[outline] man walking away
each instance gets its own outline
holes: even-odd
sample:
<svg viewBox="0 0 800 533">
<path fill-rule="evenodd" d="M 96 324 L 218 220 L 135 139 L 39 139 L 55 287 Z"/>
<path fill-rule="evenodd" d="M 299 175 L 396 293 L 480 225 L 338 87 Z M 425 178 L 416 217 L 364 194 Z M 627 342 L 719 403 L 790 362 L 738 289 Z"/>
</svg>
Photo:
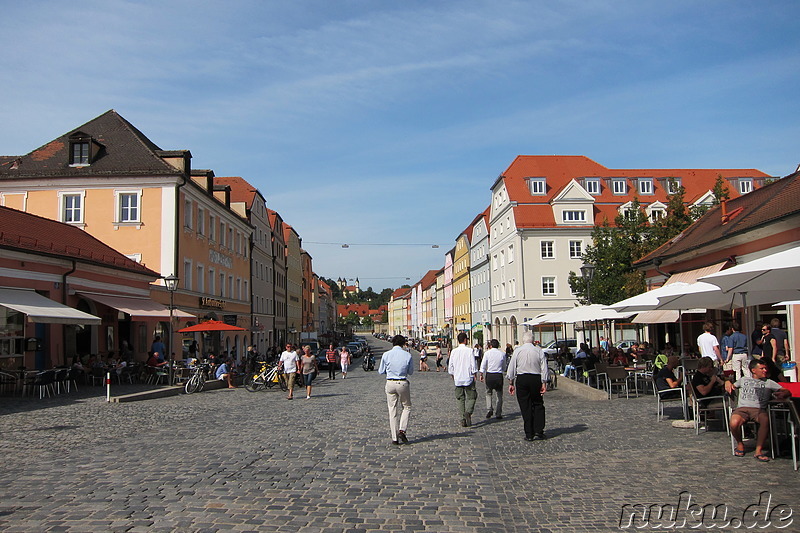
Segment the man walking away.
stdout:
<svg viewBox="0 0 800 533">
<path fill-rule="evenodd" d="M 386 375 L 385 391 L 389 415 L 389 419 L 392 444 L 408 443 L 406 432 L 410 416 L 411 406 L 410 385 L 407 377 L 413 373 L 413 359 L 410 353 L 403 348 L 407 341 L 402 335 L 396 335 L 392 340 L 393 348 L 382 355 L 378 373 Z"/>
<path fill-rule="evenodd" d="M 471 416 L 473 412 L 477 397 L 475 382 L 477 371 L 473 350 L 467 345 L 468 337 L 464 331 L 457 335 L 459 346 L 451 351 L 448 363 L 448 372 L 453 376 L 455 388 L 455 394 L 461 418 L 462 427 L 471 427 Z"/>
<path fill-rule="evenodd" d="M 547 438 L 544 432 L 545 422 L 545 408 L 543 398 L 546 388 L 545 384 L 549 378 L 549 372 L 546 356 L 541 347 L 532 345 L 533 336 L 529 331 L 522 334 L 523 344 L 515 350 L 509 363 L 507 377 L 510 383 L 508 392 L 512 395 L 516 393 L 524 424 L 525 440 L 530 441 L 537 439 L 543 440 Z"/>
<path fill-rule="evenodd" d="M 733 321 L 731 325 L 732 334 L 729 337 L 729 344 L 727 349 L 726 360 L 732 362 L 732 367 L 735 373 L 735 380 L 739 380 L 744 375 L 750 376 L 748 364 L 749 357 L 747 351 L 747 336 L 740 332 L 741 328 L 738 321 Z"/>
<path fill-rule="evenodd" d="M 497 419 L 502 419 L 503 395 L 503 379 L 506 369 L 506 356 L 504 352 L 499 349 L 499 343 L 497 339 L 492 339 L 489 344 L 491 348 L 485 352 L 480 367 L 480 381 L 485 382 L 486 388 L 486 404 L 487 412 L 486 419 L 490 418 L 494 415 Z M 496 397 L 494 409 L 493 406 L 493 399 Z"/>
<path fill-rule="evenodd" d="M 279 364 L 283 364 L 283 370 L 286 375 L 288 387 L 288 393 L 287 400 L 293 400 L 293 390 L 298 369 L 298 358 L 296 352 L 292 349 L 293 345 L 289 343 L 286 345 L 286 349 L 280 356 Z"/>
</svg>

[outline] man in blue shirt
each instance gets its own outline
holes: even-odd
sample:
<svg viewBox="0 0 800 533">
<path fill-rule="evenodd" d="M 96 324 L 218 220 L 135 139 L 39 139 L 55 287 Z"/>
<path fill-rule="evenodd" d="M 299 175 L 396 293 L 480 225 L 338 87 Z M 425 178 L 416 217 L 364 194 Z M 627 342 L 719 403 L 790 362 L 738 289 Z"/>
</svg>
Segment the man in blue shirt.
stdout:
<svg viewBox="0 0 800 533">
<path fill-rule="evenodd" d="M 408 443 L 406 432 L 410 415 L 411 407 L 410 386 L 407 377 L 413 373 L 413 359 L 410 353 L 404 349 L 407 341 L 402 335 L 396 335 L 392 340 L 393 348 L 382 355 L 378 373 L 386 375 L 386 383 L 385 390 L 389 414 L 390 430 L 393 444 Z"/>
<path fill-rule="evenodd" d="M 151 352 L 158 352 L 159 355 L 158 358 L 160 362 L 164 361 L 166 356 L 166 347 L 162 341 L 160 336 L 155 336 L 154 340 L 151 346 Z"/>
<path fill-rule="evenodd" d="M 747 336 L 740 332 L 741 327 L 738 321 L 733 321 L 730 327 L 731 331 L 726 346 L 726 353 L 724 354 L 726 361 L 732 363 L 732 367 L 735 373 L 735 379 L 738 380 L 744 375 L 750 376 L 750 372 L 748 367 L 749 361 L 749 356 L 747 352 Z"/>
<path fill-rule="evenodd" d="M 236 388 L 232 382 L 232 375 L 229 369 L 229 361 L 227 358 L 216 370 L 215 375 L 216 379 L 221 380 L 226 380 L 229 388 Z"/>
</svg>

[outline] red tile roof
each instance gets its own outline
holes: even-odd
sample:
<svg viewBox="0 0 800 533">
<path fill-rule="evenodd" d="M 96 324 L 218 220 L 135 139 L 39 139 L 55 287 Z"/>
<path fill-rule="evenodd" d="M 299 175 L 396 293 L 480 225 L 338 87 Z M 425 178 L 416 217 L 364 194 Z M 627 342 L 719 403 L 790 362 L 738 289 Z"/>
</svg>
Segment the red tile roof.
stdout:
<svg viewBox="0 0 800 533">
<path fill-rule="evenodd" d="M 230 186 L 231 194 L 230 196 L 231 202 L 240 202 L 245 203 L 248 209 L 252 206 L 258 193 L 258 189 L 242 178 L 240 177 L 214 177 L 214 183 L 217 184 Z"/>
<path fill-rule="evenodd" d="M 599 194 L 594 196 L 594 224 L 600 224 L 606 219 L 612 222 L 617 215 L 619 206 L 638 196 L 643 206 L 658 201 L 667 205 L 669 197 L 665 188 L 669 178 L 679 178 L 685 190 L 684 200 L 692 204 L 713 188 L 716 177 L 735 178 L 745 177 L 754 178 L 757 183 L 770 176 L 756 169 L 610 169 L 584 156 L 541 156 L 519 155 L 498 179 L 503 180 L 510 200 L 518 205 L 513 208 L 517 227 L 555 227 L 556 223 L 550 202 L 574 179 L 580 182 L 581 178 L 596 177 L 608 179 L 615 178 L 634 178 L 649 177 L 653 178 L 654 195 L 639 195 L 630 182 L 627 195 L 615 195 L 609 183 L 604 183 Z M 547 186 L 545 195 L 531 195 L 527 179 L 533 177 L 545 177 Z M 728 186 L 731 198 L 739 195 L 737 188 Z"/>
<path fill-rule="evenodd" d="M 160 277 L 158 273 L 131 259 L 97 239 L 80 228 L 28 213 L 0 206 L 0 248 L 45 255 L 62 257 L 150 276 L 154 278 Z"/>
</svg>

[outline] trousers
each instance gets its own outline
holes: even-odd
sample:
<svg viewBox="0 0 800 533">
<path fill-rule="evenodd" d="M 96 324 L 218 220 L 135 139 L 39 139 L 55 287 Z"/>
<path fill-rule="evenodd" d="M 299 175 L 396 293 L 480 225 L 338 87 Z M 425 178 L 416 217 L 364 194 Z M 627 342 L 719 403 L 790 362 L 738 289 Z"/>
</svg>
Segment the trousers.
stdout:
<svg viewBox="0 0 800 533">
<path fill-rule="evenodd" d="M 463 420 L 466 414 L 472 415 L 477 398 L 477 392 L 474 380 L 470 385 L 462 386 L 455 386 L 455 396 L 459 409 L 460 415 Z"/>
<path fill-rule="evenodd" d="M 494 411 L 495 416 L 502 416 L 503 398 L 503 373 L 488 373 L 485 375 L 486 395 L 486 407 L 487 411 Z M 495 403 L 495 407 L 493 409 L 493 403 Z"/>
<path fill-rule="evenodd" d="M 398 430 L 406 431 L 410 417 L 411 407 L 410 384 L 408 381 L 393 381 L 387 380 L 385 387 L 389 417 L 391 437 L 393 441 L 397 441 L 398 437 L 397 434 Z"/>
<path fill-rule="evenodd" d="M 541 391 L 542 382 L 540 374 L 521 374 L 516 376 L 516 391 L 517 399 L 523 420 L 525 435 L 530 438 L 536 435 L 544 432 L 545 422 L 545 408 L 543 398 Z"/>
</svg>

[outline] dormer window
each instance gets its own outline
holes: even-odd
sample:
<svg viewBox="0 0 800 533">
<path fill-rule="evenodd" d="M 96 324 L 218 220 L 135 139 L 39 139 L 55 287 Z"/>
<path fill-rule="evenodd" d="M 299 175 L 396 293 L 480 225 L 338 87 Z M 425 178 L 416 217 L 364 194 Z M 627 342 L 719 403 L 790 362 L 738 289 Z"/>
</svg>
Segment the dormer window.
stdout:
<svg viewBox="0 0 800 533">
<path fill-rule="evenodd" d="M 93 140 L 92 137 L 81 132 L 77 132 L 69 137 L 70 146 L 69 161 L 70 166 L 75 167 L 89 166 L 96 158 L 102 146 Z"/>
<path fill-rule="evenodd" d="M 600 195 L 600 178 L 586 178 L 584 183 L 584 187 L 587 192 L 592 195 Z"/>
<path fill-rule="evenodd" d="M 653 182 L 652 178 L 639 178 L 638 181 L 639 194 L 644 195 L 653 195 Z"/>
<path fill-rule="evenodd" d="M 681 186 L 680 178 L 669 178 L 667 181 L 666 186 L 668 194 L 677 194 Z"/>
<path fill-rule="evenodd" d="M 618 195 L 627 195 L 627 181 L 623 178 L 616 178 L 612 180 L 613 194 Z"/>
<path fill-rule="evenodd" d="M 546 178 L 528 178 L 530 190 L 532 195 L 546 195 Z"/>
<path fill-rule="evenodd" d="M 753 191 L 753 178 L 738 178 L 738 185 L 740 194 L 746 194 Z"/>
</svg>

